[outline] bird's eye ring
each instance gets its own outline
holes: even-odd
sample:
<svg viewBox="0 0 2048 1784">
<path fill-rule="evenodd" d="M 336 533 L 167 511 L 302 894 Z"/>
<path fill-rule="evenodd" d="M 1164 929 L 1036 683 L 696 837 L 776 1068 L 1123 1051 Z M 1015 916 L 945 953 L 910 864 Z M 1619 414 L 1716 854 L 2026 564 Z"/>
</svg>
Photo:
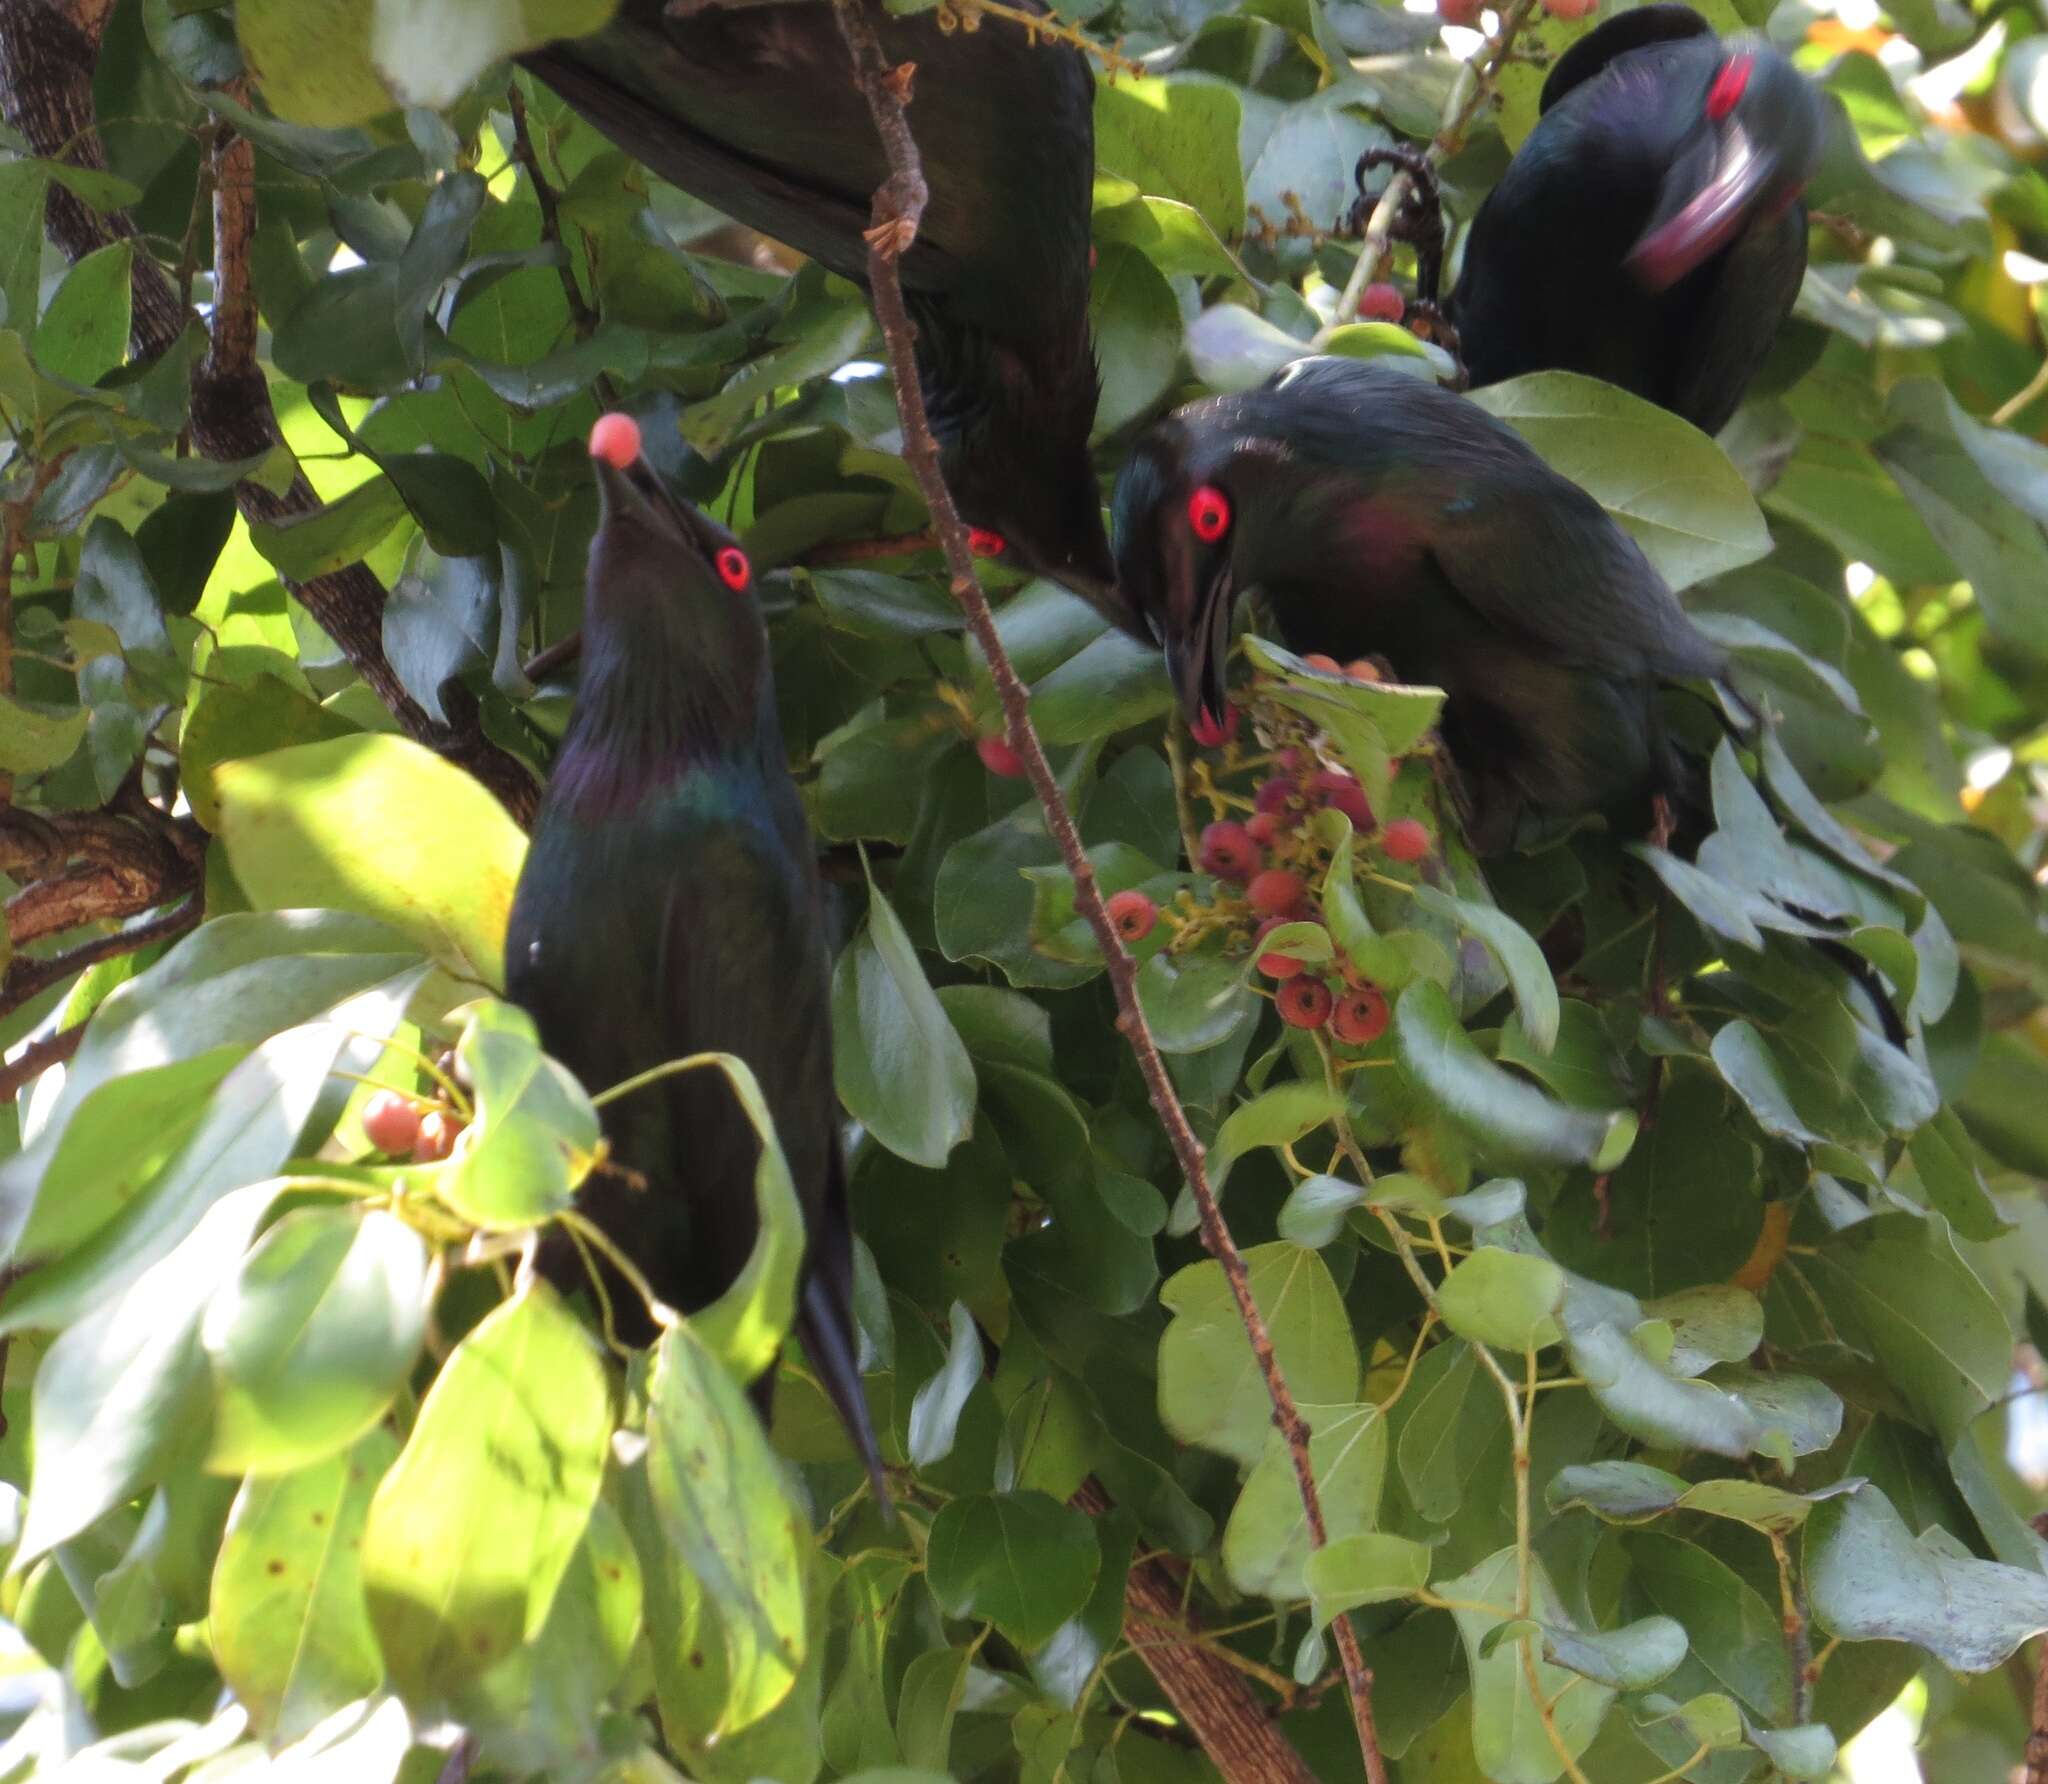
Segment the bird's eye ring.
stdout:
<svg viewBox="0 0 2048 1784">
<path fill-rule="evenodd" d="M 1231 522 L 1231 508 L 1227 496 L 1215 485 L 1203 485 L 1194 491 L 1188 500 L 1187 511 L 1189 523 L 1198 540 L 1211 544 L 1219 541 L 1228 533 Z"/>
<path fill-rule="evenodd" d="M 1708 119 L 1718 122 L 1732 112 L 1742 99 L 1753 69 L 1754 57 L 1749 54 L 1738 54 L 1721 66 L 1707 94 L 1705 109 Z"/>
<path fill-rule="evenodd" d="M 715 562 L 718 574 L 728 587 L 736 592 L 744 591 L 750 582 L 751 574 L 750 562 L 745 553 L 737 547 L 729 546 L 718 551 Z"/>
<path fill-rule="evenodd" d="M 999 533 L 987 528 L 975 527 L 969 530 L 969 548 L 976 557 L 991 558 L 1001 556 L 1006 549 L 1006 539 Z"/>
</svg>

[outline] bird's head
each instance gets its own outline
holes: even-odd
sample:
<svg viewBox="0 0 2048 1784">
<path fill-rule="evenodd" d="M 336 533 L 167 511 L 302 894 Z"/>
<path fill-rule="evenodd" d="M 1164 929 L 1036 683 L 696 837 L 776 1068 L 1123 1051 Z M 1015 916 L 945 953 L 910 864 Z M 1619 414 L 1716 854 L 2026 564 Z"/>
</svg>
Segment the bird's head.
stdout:
<svg viewBox="0 0 2048 1784">
<path fill-rule="evenodd" d="M 766 659 L 766 633 L 754 594 L 752 563 L 734 535 L 693 505 L 672 493 L 642 454 L 639 426 L 624 414 L 601 416 L 588 442 L 600 498 L 600 520 L 590 548 L 585 611 L 586 679 L 593 665 L 609 663 L 633 676 L 679 677 L 727 691 L 731 701 L 751 708 Z"/>
<path fill-rule="evenodd" d="M 1686 81 L 1680 102 L 1696 112 L 1690 129 L 1663 182 L 1650 221 L 1628 258 L 1633 274 L 1653 291 L 1670 287 L 1729 244 L 1755 218 L 1773 216 L 1798 200 L 1819 158 L 1824 118 L 1812 84 L 1783 56 L 1758 40 L 1743 38 L 1719 43 L 1717 60 L 1698 64 L 1704 81 Z"/>
<path fill-rule="evenodd" d="M 1137 442 L 1120 473 L 1113 497 L 1116 561 L 1123 598 L 1165 652 L 1172 684 L 1190 724 L 1220 727 L 1226 717 L 1224 674 L 1238 592 L 1239 505 L 1249 499 L 1250 461 L 1238 451 L 1235 431 L 1215 426 L 1208 413 L 1214 404 L 1196 404 L 1161 421 Z"/>
<path fill-rule="evenodd" d="M 1020 342 L 983 342 L 986 359 L 973 382 L 976 400 L 972 414 L 949 414 L 948 393 L 968 382 L 927 363 L 924 379 L 942 449 L 942 468 L 979 553 L 1063 584 L 1121 625 L 1130 623 L 1116 599 L 1114 566 L 1102 517 L 1101 494 L 1090 459 L 1089 442 L 1100 387 L 1082 309 L 1077 337 L 1043 336 Z M 922 353 L 938 332 L 927 325 L 919 339 Z"/>
</svg>

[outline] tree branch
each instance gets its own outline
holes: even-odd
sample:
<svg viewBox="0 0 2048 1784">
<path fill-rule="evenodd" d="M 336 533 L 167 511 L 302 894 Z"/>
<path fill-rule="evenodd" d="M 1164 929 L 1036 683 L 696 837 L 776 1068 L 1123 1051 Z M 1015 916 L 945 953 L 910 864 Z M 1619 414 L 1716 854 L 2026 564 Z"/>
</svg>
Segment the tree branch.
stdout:
<svg viewBox="0 0 2048 1784">
<path fill-rule="evenodd" d="M 835 0 L 837 16 L 892 173 L 875 194 L 867 236 L 869 285 L 890 361 L 904 437 L 904 454 L 927 501 L 950 572 L 950 585 L 988 664 L 1005 717 L 1007 742 L 1020 758 L 1074 884 L 1076 907 L 1089 924 L 1105 959 L 1119 1013 L 1117 1018 L 1198 1208 L 1204 1245 L 1223 1269 L 1293 1462 L 1311 1547 L 1324 1547 L 1328 1535 L 1309 1455 L 1309 1429 L 1281 1372 L 1267 1327 L 1250 1289 L 1248 1273 L 1207 1178 L 1204 1156 L 1153 1040 L 1137 994 L 1135 964 L 1114 929 L 1072 816 L 1028 716 L 1028 694 L 1009 659 L 977 577 L 965 527 L 943 477 L 916 370 L 914 329 L 904 299 L 896 260 L 915 238 L 928 193 L 906 112 L 915 65 L 889 66 L 861 0 Z M 1343 1662 L 1369 1784 L 1386 1784 L 1387 1775 L 1377 1739 L 1367 1671 L 1349 1617 L 1339 1616 L 1332 1626 Z"/>
<path fill-rule="evenodd" d="M 87 941 L 58 955 L 43 957 L 15 956 L 0 983 L 0 1017 L 11 1013 L 43 992 L 97 963 L 131 954 L 158 941 L 174 939 L 197 925 L 203 914 L 203 901 L 195 887 L 184 903 L 159 918 Z"/>
<path fill-rule="evenodd" d="M 25 1046 L 16 1058 L 0 1065 L 0 1103 L 15 1103 L 21 1089 L 51 1067 L 68 1062 L 75 1054 L 85 1034 L 86 1024 L 79 1023 L 39 1038 Z"/>
</svg>

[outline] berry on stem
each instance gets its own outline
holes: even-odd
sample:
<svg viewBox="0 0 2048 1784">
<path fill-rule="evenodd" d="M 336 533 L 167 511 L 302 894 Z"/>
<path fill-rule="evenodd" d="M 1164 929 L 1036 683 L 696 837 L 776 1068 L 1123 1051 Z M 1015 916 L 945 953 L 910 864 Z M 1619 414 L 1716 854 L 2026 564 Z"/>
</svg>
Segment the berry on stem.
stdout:
<svg viewBox="0 0 2048 1784">
<path fill-rule="evenodd" d="M 979 738 L 976 743 L 976 750 L 984 766 L 990 773 L 1003 778 L 1023 778 L 1026 772 L 1022 759 L 1003 737 L 991 735 Z"/>
<path fill-rule="evenodd" d="M 1336 770 L 1322 770 L 1312 777 L 1308 785 L 1310 801 L 1319 808 L 1332 808 L 1344 812 L 1357 832 L 1370 831 L 1375 820 L 1361 783 L 1352 775 Z"/>
<path fill-rule="evenodd" d="M 1293 781 L 1285 776 L 1276 776 L 1263 781 L 1256 790 L 1255 803 L 1257 811 L 1263 814 L 1277 814 L 1286 811 L 1296 791 Z"/>
<path fill-rule="evenodd" d="M 1301 659 L 1306 668 L 1320 672 L 1333 674 L 1341 673 L 1341 667 L 1333 657 L 1322 653 L 1309 653 Z"/>
<path fill-rule="evenodd" d="M 1319 979 L 1303 974 L 1287 981 L 1275 996 L 1283 1020 L 1293 1027 L 1311 1030 L 1321 1028 L 1330 1018 L 1334 1001 L 1329 988 Z"/>
<path fill-rule="evenodd" d="M 1344 672 L 1352 680 L 1364 683 L 1379 683 L 1384 679 L 1378 666 L 1368 659 L 1357 659 L 1346 665 Z"/>
<path fill-rule="evenodd" d="M 365 1103 L 360 1120 L 365 1136 L 376 1150 L 387 1155 L 398 1155 L 410 1153 L 419 1135 L 422 1123 L 419 1111 L 411 1098 L 396 1091 L 378 1091 Z"/>
<path fill-rule="evenodd" d="M 1484 0 L 1438 0 L 1437 10 L 1442 23 L 1470 29 L 1478 28 L 1484 8 Z"/>
<path fill-rule="evenodd" d="M 1201 833 L 1199 866 L 1220 879 L 1238 882 L 1248 881 L 1261 865 L 1262 852 L 1244 825 L 1229 819 L 1210 823 Z"/>
<path fill-rule="evenodd" d="M 1261 811 L 1247 820 L 1245 826 L 1247 833 L 1262 847 L 1271 847 L 1282 832 L 1282 819 L 1274 813 Z"/>
<path fill-rule="evenodd" d="M 628 468 L 640 458 L 642 446 L 641 429 L 630 415 L 615 411 L 602 414 L 592 426 L 588 444 L 589 455 L 621 470 Z"/>
<path fill-rule="evenodd" d="M 1358 315 L 1369 321 L 1400 323 L 1405 312 L 1405 302 L 1399 290 L 1392 283 L 1377 281 L 1367 285 L 1359 297 Z"/>
<path fill-rule="evenodd" d="M 1331 1019 L 1332 1030 L 1338 1040 L 1348 1045 L 1365 1046 L 1377 1039 L 1388 1027 L 1389 1011 L 1385 996 L 1373 985 L 1360 985 L 1347 990 L 1336 1002 Z"/>
<path fill-rule="evenodd" d="M 1158 915 L 1158 906 L 1148 895 L 1138 889 L 1126 889 L 1111 896 L 1106 902 L 1106 912 L 1122 940 L 1131 943 L 1143 940 L 1154 928 Z"/>
<path fill-rule="evenodd" d="M 445 1161 L 466 1124 L 450 1112 L 436 1108 L 428 1111 L 420 1121 L 418 1135 L 412 1149 L 412 1157 L 415 1162 L 427 1163 Z"/>
<path fill-rule="evenodd" d="M 1543 0 L 1544 10 L 1553 17 L 1564 20 L 1576 20 L 1584 18 L 1596 10 L 1600 0 Z"/>
<path fill-rule="evenodd" d="M 1382 836 L 1382 844 L 1388 856 L 1397 862 L 1410 863 L 1421 861 L 1431 850 L 1431 837 L 1421 821 L 1411 818 L 1396 819 L 1386 826 Z"/>
<path fill-rule="evenodd" d="M 1301 904 L 1305 890 L 1304 882 L 1298 874 L 1283 868 L 1269 868 L 1256 874 L 1247 885 L 1246 896 L 1253 909 L 1264 915 L 1283 916 L 1293 911 Z"/>
</svg>

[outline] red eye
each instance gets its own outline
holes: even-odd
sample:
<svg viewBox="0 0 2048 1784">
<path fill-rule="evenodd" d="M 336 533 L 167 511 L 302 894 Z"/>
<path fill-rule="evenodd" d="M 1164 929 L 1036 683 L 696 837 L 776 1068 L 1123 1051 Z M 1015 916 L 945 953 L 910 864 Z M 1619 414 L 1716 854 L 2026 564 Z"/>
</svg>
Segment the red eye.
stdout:
<svg viewBox="0 0 2048 1784">
<path fill-rule="evenodd" d="M 1199 540 L 1205 543 L 1217 543 L 1227 534 L 1231 523 L 1231 511 L 1228 499 L 1221 490 L 1212 485 L 1203 485 L 1189 497 L 1187 510 L 1190 526 Z"/>
<path fill-rule="evenodd" d="M 978 557 L 994 558 L 1002 555 L 1006 549 L 1006 541 L 1001 534 L 989 529 L 974 527 L 969 530 L 969 544 L 971 552 Z"/>
<path fill-rule="evenodd" d="M 1710 120 L 1718 121 L 1726 117 L 1742 99 L 1753 69 L 1754 57 L 1749 54 L 1741 54 L 1732 58 L 1721 67 L 1707 95 L 1705 106 L 1706 115 Z"/>
<path fill-rule="evenodd" d="M 729 546 L 719 550 L 715 561 L 718 574 L 730 589 L 736 592 L 744 591 L 750 582 L 751 568 L 746 554 L 737 547 Z"/>
</svg>

